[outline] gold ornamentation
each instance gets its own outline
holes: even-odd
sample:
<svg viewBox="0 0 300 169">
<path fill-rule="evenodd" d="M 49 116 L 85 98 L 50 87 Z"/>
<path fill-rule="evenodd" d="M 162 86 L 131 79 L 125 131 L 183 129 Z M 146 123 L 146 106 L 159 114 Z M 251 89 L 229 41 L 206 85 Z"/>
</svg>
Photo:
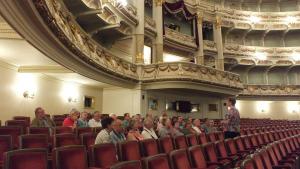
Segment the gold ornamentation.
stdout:
<svg viewBox="0 0 300 169">
<path fill-rule="evenodd" d="M 166 0 L 154 0 L 155 7 L 156 6 L 162 6 L 165 1 Z"/>
<path fill-rule="evenodd" d="M 136 56 L 136 63 L 144 63 L 144 57 L 142 53 L 138 53 Z"/>
<path fill-rule="evenodd" d="M 216 16 L 215 27 L 218 29 L 222 28 L 221 27 L 222 21 L 221 22 L 221 17 L 220 16 Z"/>
</svg>

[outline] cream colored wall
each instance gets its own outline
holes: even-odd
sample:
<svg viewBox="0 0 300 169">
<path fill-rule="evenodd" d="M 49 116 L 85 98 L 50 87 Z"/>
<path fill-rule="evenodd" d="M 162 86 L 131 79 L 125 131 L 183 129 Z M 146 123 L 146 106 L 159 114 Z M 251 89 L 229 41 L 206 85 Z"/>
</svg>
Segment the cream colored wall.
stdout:
<svg viewBox="0 0 300 169">
<path fill-rule="evenodd" d="M 73 83 L 68 83 L 68 90 L 73 94 L 78 92 L 78 103 L 68 103 L 67 98 L 62 96 L 62 92 L 66 83 L 60 80 L 55 79 L 51 77 L 44 75 L 33 74 L 33 75 L 23 81 L 20 81 L 20 77 L 24 76 L 24 73 L 18 73 L 14 68 L 9 66 L 2 63 L 0 66 L 0 117 L 2 124 L 7 120 L 17 115 L 34 117 L 34 109 L 39 106 L 43 107 L 49 114 L 64 114 L 69 112 L 71 108 L 76 108 L 83 111 L 83 99 L 84 95 L 91 96 L 95 97 L 95 110 L 102 110 L 102 89 L 98 89 Z M 19 88 L 23 88 L 34 83 L 36 86 L 36 93 L 34 99 L 25 99 L 20 91 L 16 90 Z M 72 91 L 70 87 L 74 89 Z"/>
<path fill-rule="evenodd" d="M 237 103 L 236 107 L 239 109 L 241 117 L 244 118 L 262 118 L 281 119 L 300 120 L 299 103 L 300 102 L 294 101 L 265 101 L 245 100 L 238 100 Z"/>
</svg>

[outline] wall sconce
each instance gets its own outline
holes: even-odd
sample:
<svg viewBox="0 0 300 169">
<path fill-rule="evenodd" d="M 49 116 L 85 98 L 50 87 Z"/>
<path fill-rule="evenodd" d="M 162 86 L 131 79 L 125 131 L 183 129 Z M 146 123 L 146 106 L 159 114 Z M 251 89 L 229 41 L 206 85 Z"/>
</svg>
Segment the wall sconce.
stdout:
<svg viewBox="0 0 300 169">
<path fill-rule="evenodd" d="M 24 91 L 23 96 L 24 98 L 29 99 L 34 99 L 35 95 L 35 93 L 33 92 L 28 91 Z"/>
<path fill-rule="evenodd" d="M 78 102 L 78 99 L 77 98 L 69 97 L 68 100 L 69 103 L 74 103 Z"/>
</svg>

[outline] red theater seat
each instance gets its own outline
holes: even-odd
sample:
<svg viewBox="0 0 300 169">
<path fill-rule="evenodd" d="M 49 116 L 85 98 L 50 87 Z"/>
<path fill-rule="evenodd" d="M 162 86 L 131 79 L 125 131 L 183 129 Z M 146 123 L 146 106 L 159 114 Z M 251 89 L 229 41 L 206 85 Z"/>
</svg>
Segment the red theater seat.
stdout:
<svg viewBox="0 0 300 169">
<path fill-rule="evenodd" d="M 176 136 L 174 139 L 174 144 L 177 150 L 178 149 L 187 148 L 188 146 L 186 141 L 186 137 L 183 135 L 181 136 Z"/>
<path fill-rule="evenodd" d="M 117 156 L 117 152 L 114 144 L 110 143 L 107 143 L 103 144 L 99 144 L 91 146 L 90 145 L 89 152 L 89 162 L 90 166 L 94 167 L 98 167 L 102 169 L 109 169 L 111 165 L 116 164 L 118 161 Z"/>
<path fill-rule="evenodd" d="M 190 134 L 186 136 L 186 139 L 189 146 L 193 146 L 198 145 L 197 135 L 193 134 Z"/>
<path fill-rule="evenodd" d="M 87 157 L 85 146 L 81 145 L 71 145 L 73 146 L 68 146 L 56 148 L 53 151 L 53 155 L 52 153 L 53 159 L 53 169 L 96 169 L 98 169 L 93 167 L 89 168 L 88 168 Z"/>
<path fill-rule="evenodd" d="M 218 140 L 225 140 L 224 132 L 219 131 L 221 132 L 216 132 L 215 134 Z"/>
<path fill-rule="evenodd" d="M 157 145 L 157 140 L 153 139 L 146 139 L 141 141 L 140 142 L 142 151 L 143 155 L 143 156 L 148 157 L 146 156 L 151 156 L 159 154 L 158 143 Z"/>
<path fill-rule="evenodd" d="M 119 150 L 120 154 L 119 156 L 121 161 L 139 160 L 141 160 L 141 155 L 140 151 L 139 142 L 137 141 L 126 141 L 118 144 L 119 146 Z"/>
<path fill-rule="evenodd" d="M 17 150 L 6 152 L 4 155 L 4 162 L 3 169 L 48 169 L 47 152 L 47 150 L 45 149 L 20 149 L 22 150 Z"/>
<path fill-rule="evenodd" d="M 145 169 L 171 169 L 169 165 L 169 163 L 168 158 L 166 154 L 157 154 L 159 155 L 150 156 L 145 159 Z"/>
<path fill-rule="evenodd" d="M 30 127 L 30 117 L 22 116 L 15 116 L 14 115 L 13 120 L 22 120 L 26 121 L 28 127 L 29 125 Z M 24 132 L 25 132 L 25 131 L 24 130 Z"/>
<path fill-rule="evenodd" d="M 78 141 L 76 136 L 73 134 L 69 133 L 65 133 L 63 134 L 58 134 L 54 135 L 54 147 L 60 147 L 68 145 L 78 145 Z"/>
<path fill-rule="evenodd" d="M 80 128 L 75 128 L 75 134 L 78 138 L 81 134 L 88 133 L 93 133 L 93 128 L 89 127 L 82 127 Z"/>
<path fill-rule="evenodd" d="M 82 133 L 84 134 L 80 134 L 80 141 L 81 145 L 85 145 L 87 149 L 92 145 L 96 144 L 95 143 L 95 141 L 97 134 L 93 133 Z"/>
<path fill-rule="evenodd" d="M 207 162 L 203 153 L 202 149 L 200 145 L 196 146 L 194 146 L 189 148 L 188 151 L 189 158 L 191 162 L 191 166 L 194 168 L 201 169 L 214 169 L 218 168 L 223 165 L 220 163 L 211 162 Z"/>
<path fill-rule="evenodd" d="M 239 160 L 239 156 L 235 155 L 233 155 L 228 152 L 227 151 L 224 141 L 219 141 L 215 142 L 215 145 L 217 150 L 220 157 L 224 158 L 228 158 L 232 161 L 233 161 L 237 162 L 235 161 Z"/>
<path fill-rule="evenodd" d="M 2 167 L 3 163 L 3 156 L 5 152 L 10 151 L 13 149 L 12 138 L 10 135 L 0 135 L 0 168 Z"/>
<path fill-rule="evenodd" d="M 204 144 L 208 143 L 208 141 L 205 133 L 200 133 L 198 137 L 200 139 L 198 139 L 200 144 Z"/>
<path fill-rule="evenodd" d="M 172 150 L 174 151 L 170 152 L 170 155 L 169 155 L 172 168 L 173 169 L 191 169 L 191 165 L 190 165 L 186 150 L 185 149 L 181 149 L 179 150 Z"/>
<path fill-rule="evenodd" d="M 163 138 L 159 138 L 158 141 L 161 154 L 162 153 L 167 153 L 167 154 L 173 150 L 174 150 L 173 141 L 172 143 L 172 138 L 170 137 L 161 137 Z"/>
<path fill-rule="evenodd" d="M 209 161 L 215 163 L 222 163 L 224 167 L 227 167 L 232 165 L 232 161 L 231 160 L 233 159 L 229 158 L 226 158 L 218 157 L 216 152 L 214 143 L 209 143 L 204 145 L 203 144 L 203 148 L 205 152 L 207 155 Z"/>
<path fill-rule="evenodd" d="M 25 133 L 27 128 L 28 126 L 29 128 L 29 126 L 25 120 L 8 120 L 5 122 L 5 126 L 17 126 L 22 128 L 22 133 Z"/>
<path fill-rule="evenodd" d="M 49 138 L 50 136 L 50 129 L 45 127 L 28 127 L 27 129 L 27 133 L 30 134 L 46 134 Z"/>
<path fill-rule="evenodd" d="M 12 141 L 13 145 L 15 148 L 19 147 L 19 139 L 18 137 L 23 134 L 22 129 L 21 127 L 17 126 L 0 126 L 0 135 L 10 135 L 12 137 Z"/>
<path fill-rule="evenodd" d="M 244 158 L 248 154 L 247 151 L 242 151 L 238 150 L 238 149 L 233 139 L 226 139 L 225 141 L 225 145 L 226 145 L 231 155 L 236 155 L 240 157 L 240 159 Z"/>
<path fill-rule="evenodd" d="M 34 148 L 43 148 L 48 149 L 48 139 L 47 135 L 39 134 L 31 134 L 27 135 L 23 135 L 19 136 L 20 143 L 20 147 L 21 149 Z"/>
<path fill-rule="evenodd" d="M 126 161 L 128 162 L 123 162 L 116 164 L 111 167 L 111 169 L 142 169 L 142 165 L 141 165 L 140 161 Z"/>
<path fill-rule="evenodd" d="M 73 129 L 70 127 L 55 127 L 54 133 L 57 134 L 69 133 L 73 133 Z"/>
<path fill-rule="evenodd" d="M 247 159 L 243 161 L 241 165 L 241 169 L 256 169 L 254 163 L 252 159 Z"/>
</svg>

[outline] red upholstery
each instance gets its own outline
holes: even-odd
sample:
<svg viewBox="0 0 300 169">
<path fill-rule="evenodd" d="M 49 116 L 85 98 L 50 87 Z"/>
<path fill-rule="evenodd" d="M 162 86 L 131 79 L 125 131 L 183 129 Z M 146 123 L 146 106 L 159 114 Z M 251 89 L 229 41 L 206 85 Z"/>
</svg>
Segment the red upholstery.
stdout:
<svg viewBox="0 0 300 169">
<path fill-rule="evenodd" d="M 247 154 L 247 152 L 245 151 L 241 151 L 237 149 L 239 148 L 237 148 L 235 143 L 233 139 L 226 139 L 225 141 L 225 145 L 226 145 L 231 155 L 238 155 L 240 158 L 244 158 Z"/>
<path fill-rule="evenodd" d="M 246 146 L 245 148 L 244 144 L 242 140 L 242 137 L 245 137 L 243 136 L 241 137 L 238 137 L 234 138 L 234 140 L 236 144 L 239 151 L 243 151 L 244 153 L 244 151 L 248 152 L 248 150 L 246 150 Z"/>
<path fill-rule="evenodd" d="M 223 163 L 225 167 L 226 166 L 227 166 L 231 164 L 231 159 L 225 158 L 218 158 L 217 153 L 216 154 L 214 143 L 209 143 L 204 145 L 203 146 L 203 147 L 205 151 L 210 162 L 219 163 Z"/>
<path fill-rule="evenodd" d="M 172 151 L 173 149 L 174 151 L 173 141 L 172 143 L 172 138 L 170 137 L 162 137 L 164 138 L 159 138 L 158 140 L 159 146 L 161 153 L 168 153 Z"/>
<path fill-rule="evenodd" d="M 256 136 L 258 144 L 261 146 L 265 145 L 265 144 L 262 134 L 257 134 L 254 136 Z"/>
<path fill-rule="evenodd" d="M 18 136 L 22 134 L 23 132 L 22 133 L 22 128 L 17 126 L 1 126 L 0 129 L 0 135 L 8 135 L 12 136 L 12 142 L 14 147 L 18 147 L 19 145 L 19 143 Z"/>
<path fill-rule="evenodd" d="M 90 166 L 94 167 L 98 167 L 104 169 L 109 169 L 110 166 L 117 163 L 118 162 L 117 158 L 117 154 L 116 149 L 114 144 L 110 143 L 105 143 L 107 144 L 100 144 L 94 145 L 89 148 Z M 104 154 L 106 155 L 103 155 Z"/>
<path fill-rule="evenodd" d="M 65 133 L 63 134 L 56 134 L 54 137 L 54 147 L 59 147 L 69 145 L 78 145 L 78 143 L 77 139 L 75 135 L 70 133 Z"/>
<path fill-rule="evenodd" d="M 250 136 L 250 140 L 252 147 L 257 148 L 259 147 L 258 141 L 257 140 L 256 135 L 250 135 L 249 138 Z M 245 141 L 247 140 L 246 138 Z"/>
<path fill-rule="evenodd" d="M 263 133 L 262 135 L 263 139 L 266 144 L 270 143 L 271 141 L 268 135 L 268 131 L 267 133 Z"/>
<path fill-rule="evenodd" d="M 4 156 L 4 162 L 3 169 L 47 169 L 47 150 L 45 149 L 22 149 L 20 150 L 10 151 L 5 153 Z"/>
<path fill-rule="evenodd" d="M 81 145 L 85 145 L 87 149 L 92 145 L 94 145 L 97 134 L 93 133 L 82 133 L 84 134 L 80 134 L 80 141 Z"/>
<path fill-rule="evenodd" d="M 7 126 L 18 126 L 22 128 L 22 132 L 25 133 L 27 128 L 28 126 L 29 128 L 29 123 L 28 125 L 27 121 L 23 120 L 7 120 L 5 124 Z"/>
<path fill-rule="evenodd" d="M 26 121 L 28 127 L 29 125 L 30 127 L 30 117 L 22 116 L 15 116 L 14 115 L 13 120 L 22 120 Z M 25 131 L 24 130 L 24 132 L 25 132 Z"/>
<path fill-rule="evenodd" d="M 198 137 L 200 139 L 198 139 L 201 144 L 205 144 L 209 142 L 208 141 L 205 133 L 200 133 Z"/>
<path fill-rule="evenodd" d="M 194 146 L 189 148 L 188 151 L 189 158 L 191 162 L 192 167 L 194 168 L 203 169 L 208 169 L 206 168 L 212 169 L 220 167 L 215 163 L 209 165 L 205 159 L 205 157 L 202 150 L 201 146 L 197 145 L 199 146 Z"/>
<path fill-rule="evenodd" d="M 181 149 L 179 150 L 175 150 L 171 152 L 170 153 L 170 157 L 171 165 L 173 169 L 191 169 L 191 168 L 187 154 L 187 153 L 185 149 Z"/>
<path fill-rule="evenodd" d="M 261 157 L 258 153 L 256 153 L 252 155 L 252 158 L 254 163 L 256 167 L 256 169 L 265 169 L 264 166 L 263 161 Z"/>
<path fill-rule="evenodd" d="M 123 162 L 116 164 L 111 167 L 111 169 L 142 169 L 142 165 L 141 165 L 140 161 L 126 161 L 128 162 Z"/>
<path fill-rule="evenodd" d="M 227 159 L 233 160 L 235 161 L 239 159 L 239 157 L 235 155 L 233 155 L 228 152 L 227 151 L 224 141 L 217 141 L 215 144 L 220 156 L 220 157 L 225 158 L 229 158 Z"/>
<path fill-rule="evenodd" d="M 254 165 L 254 163 L 252 159 L 247 159 L 243 161 L 241 167 L 241 169 L 256 169 Z"/>
<path fill-rule="evenodd" d="M 73 131 L 71 127 L 56 127 L 54 131 L 56 131 L 53 133 L 57 134 L 68 133 L 73 133 Z"/>
<path fill-rule="evenodd" d="M 48 139 L 47 135 L 39 134 L 31 134 L 27 135 L 23 135 L 19 136 L 20 140 L 20 148 L 24 149 L 27 148 L 43 148 L 48 149 Z"/>
<path fill-rule="evenodd" d="M 143 154 L 143 156 L 151 156 L 159 154 L 158 145 L 156 140 L 154 139 L 146 139 L 141 141 L 140 141 Z"/>
<path fill-rule="evenodd" d="M 186 136 L 187 142 L 189 146 L 193 146 L 198 145 L 198 143 L 197 136 L 195 134 L 191 134 Z"/>
<path fill-rule="evenodd" d="M 89 127 L 81 127 L 79 128 L 75 128 L 75 133 L 78 138 L 80 135 L 80 134 L 87 133 L 93 133 L 93 128 Z"/>
<path fill-rule="evenodd" d="M 86 169 L 88 168 L 86 151 L 85 146 L 81 145 L 71 145 L 73 146 L 68 146 L 56 148 L 53 151 L 53 169 Z"/>
<path fill-rule="evenodd" d="M 207 136 L 210 142 L 214 142 L 218 140 L 217 139 L 214 132 L 210 133 L 208 133 Z"/>
<path fill-rule="evenodd" d="M 98 134 L 102 129 L 102 127 L 94 127 L 93 130 L 94 133 Z"/>
<path fill-rule="evenodd" d="M 0 135 L 0 168 L 1 168 L 3 161 L 3 156 L 4 152 L 5 152 L 9 151 L 13 149 L 12 138 L 11 136 L 7 135 Z"/>
<path fill-rule="evenodd" d="M 186 138 L 183 134 L 182 136 L 177 136 L 174 138 L 174 142 L 175 146 L 177 149 L 186 148 L 188 147 L 186 140 Z"/>
<path fill-rule="evenodd" d="M 139 142 L 137 141 L 126 141 L 118 144 L 119 146 L 120 156 L 120 160 L 124 161 L 135 160 L 141 160 L 141 155 L 140 151 Z"/>
<path fill-rule="evenodd" d="M 216 132 L 215 134 L 218 140 L 224 140 L 225 139 L 224 132 Z"/>
<path fill-rule="evenodd" d="M 49 128 L 43 127 L 31 127 L 27 128 L 27 133 L 30 134 L 46 134 L 49 138 L 50 136 L 50 132 Z"/>
<path fill-rule="evenodd" d="M 166 154 L 157 154 L 159 155 L 150 156 L 145 159 L 145 167 L 146 165 L 145 169 L 171 169 L 169 165 L 168 158 Z"/>
</svg>

